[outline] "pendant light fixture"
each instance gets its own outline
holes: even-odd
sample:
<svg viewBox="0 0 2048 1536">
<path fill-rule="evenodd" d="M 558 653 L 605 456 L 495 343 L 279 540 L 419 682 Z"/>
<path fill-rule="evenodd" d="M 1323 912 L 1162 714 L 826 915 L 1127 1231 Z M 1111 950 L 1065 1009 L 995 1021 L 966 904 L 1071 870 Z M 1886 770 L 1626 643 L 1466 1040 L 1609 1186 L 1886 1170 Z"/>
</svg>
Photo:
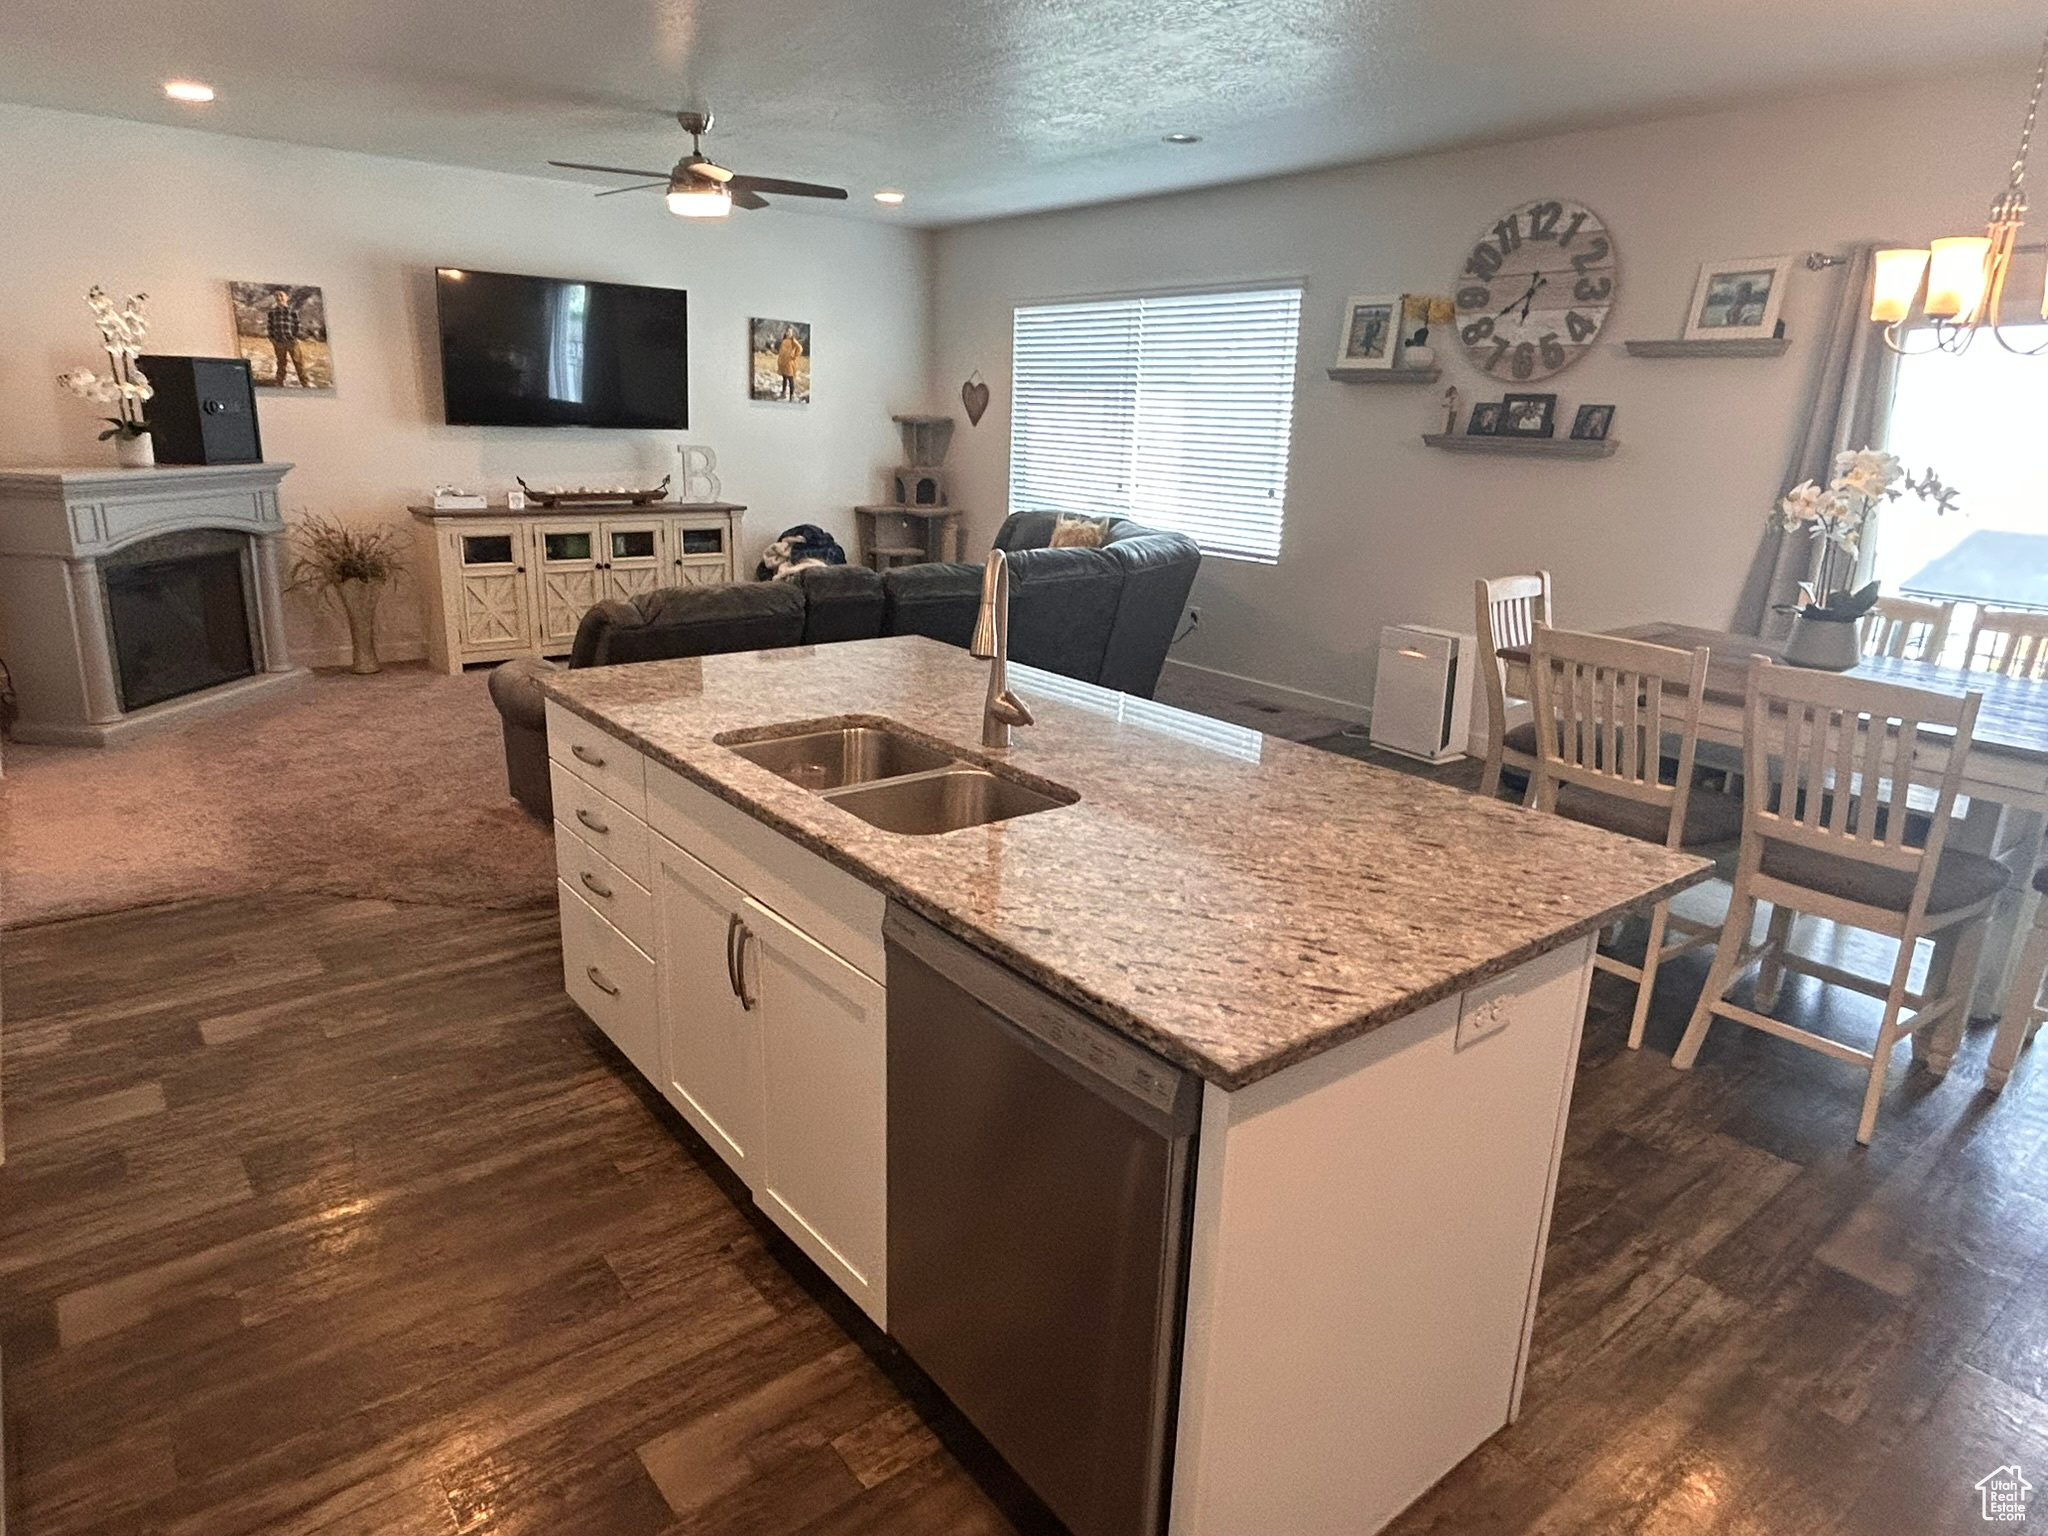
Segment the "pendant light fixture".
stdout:
<svg viewBox="0 0 2048 1536">
<path fill-rule="evenodd" d="M 2002 303 L 2018 236 L 2026 215 L 2025 180 L 2033 135 L 2048 73 L 2048 36 L 2045 40 L 2007 187 L 1992 203 L 1986 234 L 1934 239 L 1927 248 L 1878 250 L 1874 256 L 1871 320 L 1885 325 L 1884 341 L 1894 351 L 1907 355 L 1937 351 L 1958 355 L 1969 346 L 1980 329 L 1989 329 L 2007 351 L 2029 357 L 2048 352 L 2048 341 L 2030 349 L 2015 344 L 2002 330 Z M 1916 301 L 1934 341 L 1928 346 L 1908 348 L 1905 331 Z M 2043 293 L 2042 316 L 2048 320 L 2048 293 Z"/>
</svg>

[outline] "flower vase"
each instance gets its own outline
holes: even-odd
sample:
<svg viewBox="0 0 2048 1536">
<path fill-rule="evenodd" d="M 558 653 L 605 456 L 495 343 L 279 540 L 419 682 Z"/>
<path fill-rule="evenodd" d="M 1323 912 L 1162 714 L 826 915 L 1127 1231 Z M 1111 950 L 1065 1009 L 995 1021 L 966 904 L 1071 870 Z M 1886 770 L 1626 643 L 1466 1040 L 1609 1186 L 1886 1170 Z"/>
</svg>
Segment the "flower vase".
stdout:
<svg viewBox="0 0 2048 1536">
<path fill-rule="evenodd" d="M 358 675 L 371 675 L 382 671 L 376 647 L 375 622 L 381 589 L 378 584 L 357 580 L 346 580 L 336 584 L 335 588 L 348 623 L 353 655 L 350 671 Z"/>
<path fill-rule="evenodd" d="M 127 468 L 152 468 L 156 464 L 152 436 L 146 432 L 135 435 L 116 435 L 115 440 L 118 465 Z"/>
<path fill-rule="evenodd" d="M 1857 618 L 1828 618 L 1809 611 L 1801 611 L 1794 619 L 1791 633 L 1784 650 L 1785 663 L 1811 669 L 1845 672 L 1854 668 L 1861 660 L 1861 624 Z"/>
</svg>

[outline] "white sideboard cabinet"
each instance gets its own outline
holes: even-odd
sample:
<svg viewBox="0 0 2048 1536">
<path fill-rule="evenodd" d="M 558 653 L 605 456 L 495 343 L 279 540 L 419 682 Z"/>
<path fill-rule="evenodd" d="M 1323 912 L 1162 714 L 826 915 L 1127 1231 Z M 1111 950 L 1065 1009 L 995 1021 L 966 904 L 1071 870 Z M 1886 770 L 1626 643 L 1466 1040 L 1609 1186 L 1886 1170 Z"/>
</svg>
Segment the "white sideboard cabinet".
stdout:
<svg viewBox="0 0 2048 1536">
<path fill-rule="evenodd" d="M 584 509 L 409 509 L 431 537 L 431 570 L 423 576 L 430 657 L 436 667 L 451 674 L 469 663 L 500 661 L 523 655 L 566 656 L 584 612 L 602 600 L 626 599 L 667 586 L 720 584 L 740 579 L 738 548 L 744 506 L 728 503 L 667 503 L 651 506 Z"/>
</svg>

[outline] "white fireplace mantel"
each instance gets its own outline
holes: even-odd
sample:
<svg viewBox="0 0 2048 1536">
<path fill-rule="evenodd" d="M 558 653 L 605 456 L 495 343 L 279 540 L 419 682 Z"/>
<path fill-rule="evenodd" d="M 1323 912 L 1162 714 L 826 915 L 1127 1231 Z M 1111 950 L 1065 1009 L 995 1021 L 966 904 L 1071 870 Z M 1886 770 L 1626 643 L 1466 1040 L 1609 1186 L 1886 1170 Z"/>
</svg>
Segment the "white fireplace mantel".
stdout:
<svg viewBox="0 0 2048 1536">
<path fill-rule="evenodd" d="M 138 732 L 250 700 L 306 675 L 291 664 L 285 639 L 280 572 L 284 531 L 277 488 L 290 463 L 131 469 L 0 469 L 0 657 L 11 673 L 21 710 L 12 735 L 22 741 L 104 746 Z M 245 571 L 255 675 L 130 711 L 123 709 L 99 562 L 144 539 L 200 528 L 244 534 L 249 539 Z"/>
</svg>

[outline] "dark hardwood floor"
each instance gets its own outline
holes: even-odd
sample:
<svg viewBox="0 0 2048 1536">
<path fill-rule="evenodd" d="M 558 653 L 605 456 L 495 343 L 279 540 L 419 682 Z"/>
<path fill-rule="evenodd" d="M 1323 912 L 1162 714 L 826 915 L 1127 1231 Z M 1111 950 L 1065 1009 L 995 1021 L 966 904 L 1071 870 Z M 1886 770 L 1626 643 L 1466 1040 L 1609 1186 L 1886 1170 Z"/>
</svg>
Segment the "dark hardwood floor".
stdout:
<svg viewBox="0 0 2048 1536">
<path fill-rule="evenodd" d="M 994 1501 L 954 1456 L 974 1449 L 853 1310 L 734 1200 L 733 1186 L 560 993 L 553 910 L 489 912 L 293 896 L 191 904 L 23 930 L 4 936 L 6 1165 L 0 1172 L 0 1292 L 12 1536 L 112 1533 L 897 1533 L 1006 1532 L 1033 1519 L 1010 1489 Z M 2003 1464 L 2048 1488 L 2048 1080 L 2032 1063 L 1999 1101 L 1977 1093 L 1986 1039 L 1974 1032 L 1946 1083 L 1896 1070 L 1874 1149 L 1853 1148 L 1857 1085 L 1850 1069 L 1754 1033 L 1718 1028 L 1693 1074 L 1669 1063 L 1701 966 L 1671 965 L 1643 1053 L 1621 1048 L 1627 988 L 1601 977 L 1580 1070 L 1524 1413 L 1393 1527 L 1419 1533 L 1719 1532 L 1905 1536 L 1980 1529 L 1973 1484 Z M 1840 1002 L 1791 979 L 1799 1016 L 1867 1036 L 1862 1000 Z"/>
</svg>

